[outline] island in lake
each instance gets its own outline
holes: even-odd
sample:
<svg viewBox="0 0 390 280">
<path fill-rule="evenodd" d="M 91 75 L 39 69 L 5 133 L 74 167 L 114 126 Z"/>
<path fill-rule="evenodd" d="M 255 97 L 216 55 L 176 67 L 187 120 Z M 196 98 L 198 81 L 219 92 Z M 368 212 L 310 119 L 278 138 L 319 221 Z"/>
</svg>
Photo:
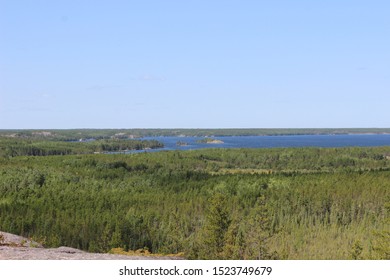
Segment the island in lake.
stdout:
<svg viewBox="0 0 390 280">
<path fill-rule="evenodd" d="M 208 144 L 222 144 L 225 143 L 221 140 L 216 139 L 212 138 L 203 138 L 205 139 L 198 140 L 197 143 Z"/>
<path fill-rule="evenodd" d="M 178 146 L 188 146 L 188 143 L 186 142 L 181 141 L 177 141 L 176 144 Z"/>
</svg>

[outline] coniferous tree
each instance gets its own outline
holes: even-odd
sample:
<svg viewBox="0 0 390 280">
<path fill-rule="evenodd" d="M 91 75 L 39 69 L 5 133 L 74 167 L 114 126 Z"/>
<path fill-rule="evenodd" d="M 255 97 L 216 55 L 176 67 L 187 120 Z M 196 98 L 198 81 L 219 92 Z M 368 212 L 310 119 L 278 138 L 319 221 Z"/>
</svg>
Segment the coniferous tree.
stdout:
<svg viewBox="0 0 390 280">
<path fill-rule="evenodd" d="M 245 246 L 246 242 L 244 232 L 241 226 L 240 221 L 238 216 L 236 215 L 232 220 L 228 229 L 225 236 L 225 242 L 224 246 L 223 255 L 222 254 L 223 259 L 233 259 L 235 260 L 244 259 L 244 254 Z"/>
<path fill-rule="evenodd" d="M 203 228 L 201 234 L 201 241 L 202 245 L 200 250 L 201 254 L 200 253 L 201 258 L 210 259 L 221 259 L 225 243 L 225 236 L 230 224 L 230 219 L 229 214 L 227 210 L 227 200 L 226 195 L 220 192 L 216 192 L 208 201 L 208 207 L 206 215 L 206 220 Z"/>
<path fill-rule="evenodd" d="M 265 196 L 261 195 L 257 200 L 249 215 L 247 222 L 246 237 L 246 250 L 245 254 L 246 258 L 251 259 L 269 259 L 271 255 L 268 248 L 268 241 L 271 236 L 270 226 L 270 222 L 266 200 Z"/>
<path fill-rule="evenodd" d="M 374 234 L 376 237 L 373 248 L 375 253 L 376 253 L 378 258 L 381 259 L 390 260 L 390 230 L 384 230 L 379 232 L 375 232 Z M 387 218 L 386 216 L 386 224 L 389 228 L 390 224 L 390 202 L 387 202 L 385 206 Z"/>
<path fill-rule="evenodd" d="M 122 239 L 121 232 L 118 222 L 115 227 L 115 230 L 113 234 L 112 235 L 109 247 L 112 249 L 113 248 L 117 248 L 122 246 L 123 244 Z"/>
</svg>

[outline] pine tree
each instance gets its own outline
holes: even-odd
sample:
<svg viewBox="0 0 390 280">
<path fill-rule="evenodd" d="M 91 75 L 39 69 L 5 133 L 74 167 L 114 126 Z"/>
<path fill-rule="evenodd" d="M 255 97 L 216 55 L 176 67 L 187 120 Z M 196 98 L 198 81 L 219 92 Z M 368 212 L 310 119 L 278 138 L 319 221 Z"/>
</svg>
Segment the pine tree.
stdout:
<svg viewBox="0 0 390 280">
<path fill-rule="evenodd" d="M 357 260 L 362 259 L 361 256 L 363 249 L 361 242 L 358 240 L 356 241 L 355 241 L 351 249 L 350 253 L 353 260 Z"/>
<path fill-rule="evenodd" d="M 180 252 L 183 248 L 182 244 L 184 239 L 183 232 L 181 225 L 180 217 L 178 207 L 169 214 L 165 223 L 165 227 L 159 229 L 164 232 L 165 238 L 160 250 L 165 253 L 176 254 Z"/>
<path fill-rule="evenodd" d="M 109 247 L 111 248 L 109 249 L 121 247 L 123 244 L 122 239 L 121 232 L 118 222 L 115 227 L 115 230 L 113 234 L 112 235 Z"/>
<path fill-rule="evenodd" d="M 203 243 L 200 256 L 201 258 L 212 259 L 221 259 L 225 243 L 225 236 L 230 224 L 230 219 L 229 214 L 227 210 L 227 200 L 225 195 L 217 191 L 209 200 L 209 206 L 207 210 L 205 225 L 204 225 L 201 236 L 201 243 Z"/>
<path fill-rule="evenodd" d="M 106 252 L 110 250 L 111 232 L 109 225 L 107 224 L 104 229 L 99 239 L 100 239 L 99 246 L 100 244 L 99 248 L 101 252 Z"/>
<path fill-rule="evenodd" d="M 390 230 L 384 230 L 380 232 L 375 232 L 374 234 L 376 237 L 376 241 L 375 239 L 374 244 L 373 249 L 379 259 L 381 259 L 390 260 Z M 387 226 L 390 226 L 390 201 L 388 202 L 387 202 L 385 206 L 386 212 L 386 222 Z"/>
<path fill-rule="evenodd" d="M 240 221 L 238 216 L 236 214 L 232 220 L 228 229 L 225 236 L 225 241 L 223 253 L 223 258 L 226 259 L 232 259 L 236 260 L 245 258 L 244 257 L 244 251 L 246 242 L 245 241 L 245 236 L 242 228 L 241 227 Z"/>
<path fill-rule="evenodd" d="M 246 236 L 246 246 L 245 257 L 249 259 L 269 259 L 271 256 L 268 250 L 267 242 L 271 236 L 270 231 L 270 220 L 268 214 L 268 209 L 266 203 L 266 199 L 264 195 L 261 195 L 257 200 L 255 205 L 250 212 L 249 217 L 247 221 Z"/>
</svg>

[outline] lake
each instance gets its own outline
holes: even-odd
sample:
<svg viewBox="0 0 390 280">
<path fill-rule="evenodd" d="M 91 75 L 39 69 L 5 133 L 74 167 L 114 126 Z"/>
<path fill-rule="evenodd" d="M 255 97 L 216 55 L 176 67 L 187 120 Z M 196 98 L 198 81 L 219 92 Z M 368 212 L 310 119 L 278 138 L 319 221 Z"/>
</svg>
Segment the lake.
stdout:
<svg viewBox="0 0 390 280">
<path fill-rule="evenodd" d="M 205 137 L 146 137 L 141 140 L 149 140 L 154 139 L 163 143 L 165 147 L 161 149 L 156 149 L 152 151 L 177 150 L 191 150 L 207 148 L 265 148 L 288 147 L 347 147 L 358 146 L 362 147 L 379 146 L 390 146 L 390 134 L 350 134 L 346 135 L 297 135 L 275 136 L 233 136 L 213 137 L 211 138 L 223 141 L 221 144 L 216 144 L 198 143 L 199 140 L 205 139 Z M 188 144 L 184 146 L 176 145 L 180 142 Z"/>
</svg>

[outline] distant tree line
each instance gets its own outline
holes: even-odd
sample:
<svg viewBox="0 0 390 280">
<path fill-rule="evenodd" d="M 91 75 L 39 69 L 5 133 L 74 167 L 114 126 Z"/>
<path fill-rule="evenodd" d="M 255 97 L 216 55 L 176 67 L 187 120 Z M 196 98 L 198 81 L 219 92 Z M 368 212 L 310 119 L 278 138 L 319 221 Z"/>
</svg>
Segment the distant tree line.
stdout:
<svg viewBox="0 0 390 280">
<path fill-rule="evenodd" d="M 153 140 L 121 140 L 115 139 L 99 140 L 87 142 L 76 142 L 54 141 L 48 141 L 32 139 L 26 139 L 0 138 L 0 156 L 41 156 L 60 155 L 83 154 L 111 152 L 117 152 L 129 150 L 139 150 L 160 148 L 164 147 L 163 143 Z"/>
</svg>

